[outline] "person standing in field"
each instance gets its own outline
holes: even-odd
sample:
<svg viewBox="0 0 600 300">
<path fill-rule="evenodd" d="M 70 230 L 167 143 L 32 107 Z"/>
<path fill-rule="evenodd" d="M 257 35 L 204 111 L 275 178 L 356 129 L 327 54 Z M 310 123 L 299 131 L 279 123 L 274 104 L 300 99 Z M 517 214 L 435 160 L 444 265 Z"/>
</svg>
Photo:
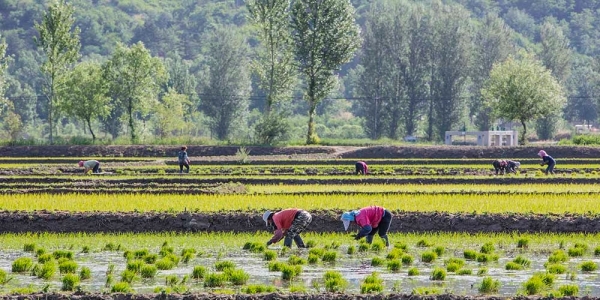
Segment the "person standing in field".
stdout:
<svg viewBox="0 0 600 300">
<path fill-rule="evenodd" d="M 357 174 L 366 175 L 368 172 L 368 165 L 363 161 L 358 161 L 355 165 L 355 174 Z"/>
<path fill-rule="evenodd" d="M 80 166 L 78 167 L 84 167 L 84 174 L 87 174 L 91 169 L 93 174 L 98 174 L 100 173 L 99 169 L 100 165 L 100 162 L 96 160 L 89 160 L 85 161 L 79 161 L 78 165 Z"/>
<path fill-rule="evenodd" d="M 554 168 L 556 164 L 556 161 L 543 150 L 540 150 L 538 153 L 538 157 L 539 155 L 542 159 L 542 163 L 540 164 L 541 166 L 548 165 L 548 166 L 545 171 L 545 174 L 555 174 L 554 172 Z"/>
<path fill-rule="evenodd" d="M 274 229 L 274 236 L 267 242 L 267 246 L 278 242 L 282 239 L 284 239 L 284 246 L 291 248 L 292 244 L 292 240 L 295 242 L 298 248 L 306 248 L 306 247 L 300 235 L 312 221 L 312 216 L 307 211 L 295 208 L 291 208 L 274 213 L 268 210 L 263 215 L 263 220 L 265 221 L 267 228 Z"/>
<path fill-rule="evenodd" d="M 359 232 L 354 236 L 355 240 L 359 240 L 363 237 L 366 237 L 366 242 L 371 244 L 376 233 L 385 241 L 386 246 L 389 246 L 388 232 L 390 227 L 393 215 L 387 210 L 379 206 L 371 206 L 356 210 L 343 213 L 341 217 L 345 230 L 347 231 L 351 223 L 356 223 L 360 228 Z"/>
<path fill-rule="evenodd" d="M 186 171 L 186 173 L 189 173 L 190 167 L 190 160 L 187 153 L 187 147 L 185 146 L 183 146 L 179 152 L 178 155 L 178 159 L 180 170 L 179 174 L 183 173 L 183 168 L 185 165 Z"/>
</svg>

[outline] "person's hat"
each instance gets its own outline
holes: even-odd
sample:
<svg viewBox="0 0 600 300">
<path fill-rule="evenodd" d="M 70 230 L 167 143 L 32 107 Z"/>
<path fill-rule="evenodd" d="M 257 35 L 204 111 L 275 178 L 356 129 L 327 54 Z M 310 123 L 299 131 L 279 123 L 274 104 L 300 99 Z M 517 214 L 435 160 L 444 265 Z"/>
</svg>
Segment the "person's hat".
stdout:
<svg viewBox="0 0 600 300">
<path fill-rule="evenodd" d="M 267 210 L 263 215 L 263 217 L 262 217 L 268 227 L 268 220 L 269 216 L 273 213 L 271 211 Z"/>
<path fill-rule="evenodd" d="M 84 161 L 79 161 L 78 165 L 80 166 L 78 167 L 82 167 L 84 165 Z"/>
<path fill-rule="evenodd" d="M 540 150 L 538 153 L 538 156 L 543 157 L 543 156 L 547 156 L 547 154 L 544 150 Z"/>
<path fill-rule="evenodd" d="M 519 164 L 521 163 L 517 161 L 516 163 L 515 161 L 515 168 L 519 168 L 521 164 Z"/>
<path fill-rule="evenodd" d="M 341 217 L 345 230 L 346 231 L 348 230 L 350 223 L 350 222 L 355 221 L 355 219 L 356 211 L 352 211 L 350 212 L 344 212 Z"/>
</svg>

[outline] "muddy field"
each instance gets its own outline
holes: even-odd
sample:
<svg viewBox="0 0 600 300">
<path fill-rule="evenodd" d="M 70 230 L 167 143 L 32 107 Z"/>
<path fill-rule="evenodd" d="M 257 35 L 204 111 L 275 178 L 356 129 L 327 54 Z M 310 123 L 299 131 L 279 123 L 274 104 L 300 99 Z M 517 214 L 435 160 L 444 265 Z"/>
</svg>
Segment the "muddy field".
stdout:
<svg viewBox="0 0 600 300">
<path fill-rule="evenodd" d="M 119 213 L 99 212 L 95 213 L 49 212 L 45 211 L 25 212 L 3 211 L 0 215 L 0 233 L 37 232 L 183 232 L 187 231 L 198 232 L 253 232 L 266 230 L 261 216 L 263 212 L 231 212 L 215 214 L 197 213 Z M 419 233 L 430 232 L 457 232 L 480 233 L 515 232 L 546 232 L 569 233 L 573 232 L 590 233 L 600 232 L 600 216 L 520 214 L 461 214 L 439 213 L 394 212 L 394 218 L 389 232 Z M 312 211 L 313 221 L 306 231 L 315 232 L 343 232 L 343 227 L 339 219 L 342 211 Z"/>
</svg>

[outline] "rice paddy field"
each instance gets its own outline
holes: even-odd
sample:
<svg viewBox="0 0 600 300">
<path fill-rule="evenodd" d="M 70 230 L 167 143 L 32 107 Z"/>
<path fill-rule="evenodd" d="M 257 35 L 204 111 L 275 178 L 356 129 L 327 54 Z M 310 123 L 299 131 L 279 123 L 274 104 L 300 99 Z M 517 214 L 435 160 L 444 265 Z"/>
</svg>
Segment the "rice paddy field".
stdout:
<svg viewBox="0 0 600 300">
<path fill-rule="evenodd" d="M 76 163 L 79 158 L 60 157 L 0 158 L 0 295 L 15 295 L 47 293 L 132 293 L 138 295 L 229 295 L 301 293 L 312 299 L 331 292 L 343 295 L 409 295 L 413 297 L 442 294 L 460 297 L 477 296 L 582 296 L 600 297 L 600 187 L 600 158 L 565 157 L 558 160 L 555 175 L 545 175 L 536 157 L 513 158 L 522 162 L 517 174 L 495 175 L 490 159 L 444 158 L 388 158 L 368 159 L 369 175 L 354 175 L 355 158 L 278 156 L 254 156 L 242 154 L 223 157 L 192 157 L 191 172 L 180 174 L 175 158 L 153 157 L 90 157 L 101 161 L 102 174 L 84 174 Z M 313 221 L 302 235 L 308 249 L 284 248 L 281 243 L 266 246 L 272 234 L 266 230 L 261 217 L 266 209 L 274 211 L 291 207 L 303 208 L 313 214 Z M 372 205 L 383 206 L 394 215 L 390 232 L 390 246 L 386 247 L 377 235 L 372 244 L 352 239 L 357 227 L 345 232 L 339 217 L 342 212 Z"/>
</svg>

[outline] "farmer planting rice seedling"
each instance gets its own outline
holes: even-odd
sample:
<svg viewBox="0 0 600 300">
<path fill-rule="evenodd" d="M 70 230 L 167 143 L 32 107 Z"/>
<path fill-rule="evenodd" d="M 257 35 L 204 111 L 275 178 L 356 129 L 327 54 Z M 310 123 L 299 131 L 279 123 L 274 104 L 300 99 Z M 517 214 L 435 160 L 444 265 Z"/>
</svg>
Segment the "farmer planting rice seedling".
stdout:
<svg viewBox="0 0 600 300">
<path fill-rule="evenodd" d="M 300 233 L 305 230 L 312 220 L 311 214 L 301 209 L 291 208 L 274 213 L 270 211 L 266 211 L 263 215 L 263 220 L 265 221 L 267 228 L 274 231 L 273 237 L 267 242 L 267 246 L 278 242 L 282 239 L 284 239 L 284 247 L 291 248 L 293 240 L 298 248 L 306 248 L 306 246 L 301 238 Z"/>
<path fill-rule="evenodd" d="M 351 224 L 355 224 L 360 227 L 359 232 L 354 236 L 355 240 L 359 240 L 363 237 L 366 237 L 366 241 L 369 245 L 373 242 L 373 238 L 376 233 L 385 241 L 385 245 L 389 247 L 390 243 L 387 235 L 392 221 L 392 214 L 387 210 L 382 207 L 376 206 L 371 206 L 357 210 L 346 212 L 342 214 L 341 218 L 346 232 Z"/>
<path fill-rule="evenodd" d="M 355 174 L 364 175 L 368 174 L 368 165 L 363 161 L 357 161 L 355 165 Z"/>
<path fill-rule="evenodd" d="M 86 161 L 79 161 L 78 166 L 84 168 L 84 174 L 89 174 L 87 173 L 91 170 L 93 174 L 99 174 L 100 172 L 100 162 L 96 160 L 88 160 Z"/>
<path fill-rule="evenodd" d="M 541 166 L 547 165 L 548 166 L 545 171 L 545 175 L 551 174 L 555 174 L 554 172 L 554 168 L 556 164 L 556 162 L 554 158 L 547 154 L 545 150 L 539 150 L 538 155 L 542 160 Z"/>
<path fill-rule="evenodd" d="M 520 162 L 516 161 L 508 160 L 496 160 L 493 162 L 493 166 L 495 170 L 495 174 L 498 175 L 499 173 L 503 175 L 507 173 L 516 173 L 516 171 L 520 166 Z"/>
</svg>

